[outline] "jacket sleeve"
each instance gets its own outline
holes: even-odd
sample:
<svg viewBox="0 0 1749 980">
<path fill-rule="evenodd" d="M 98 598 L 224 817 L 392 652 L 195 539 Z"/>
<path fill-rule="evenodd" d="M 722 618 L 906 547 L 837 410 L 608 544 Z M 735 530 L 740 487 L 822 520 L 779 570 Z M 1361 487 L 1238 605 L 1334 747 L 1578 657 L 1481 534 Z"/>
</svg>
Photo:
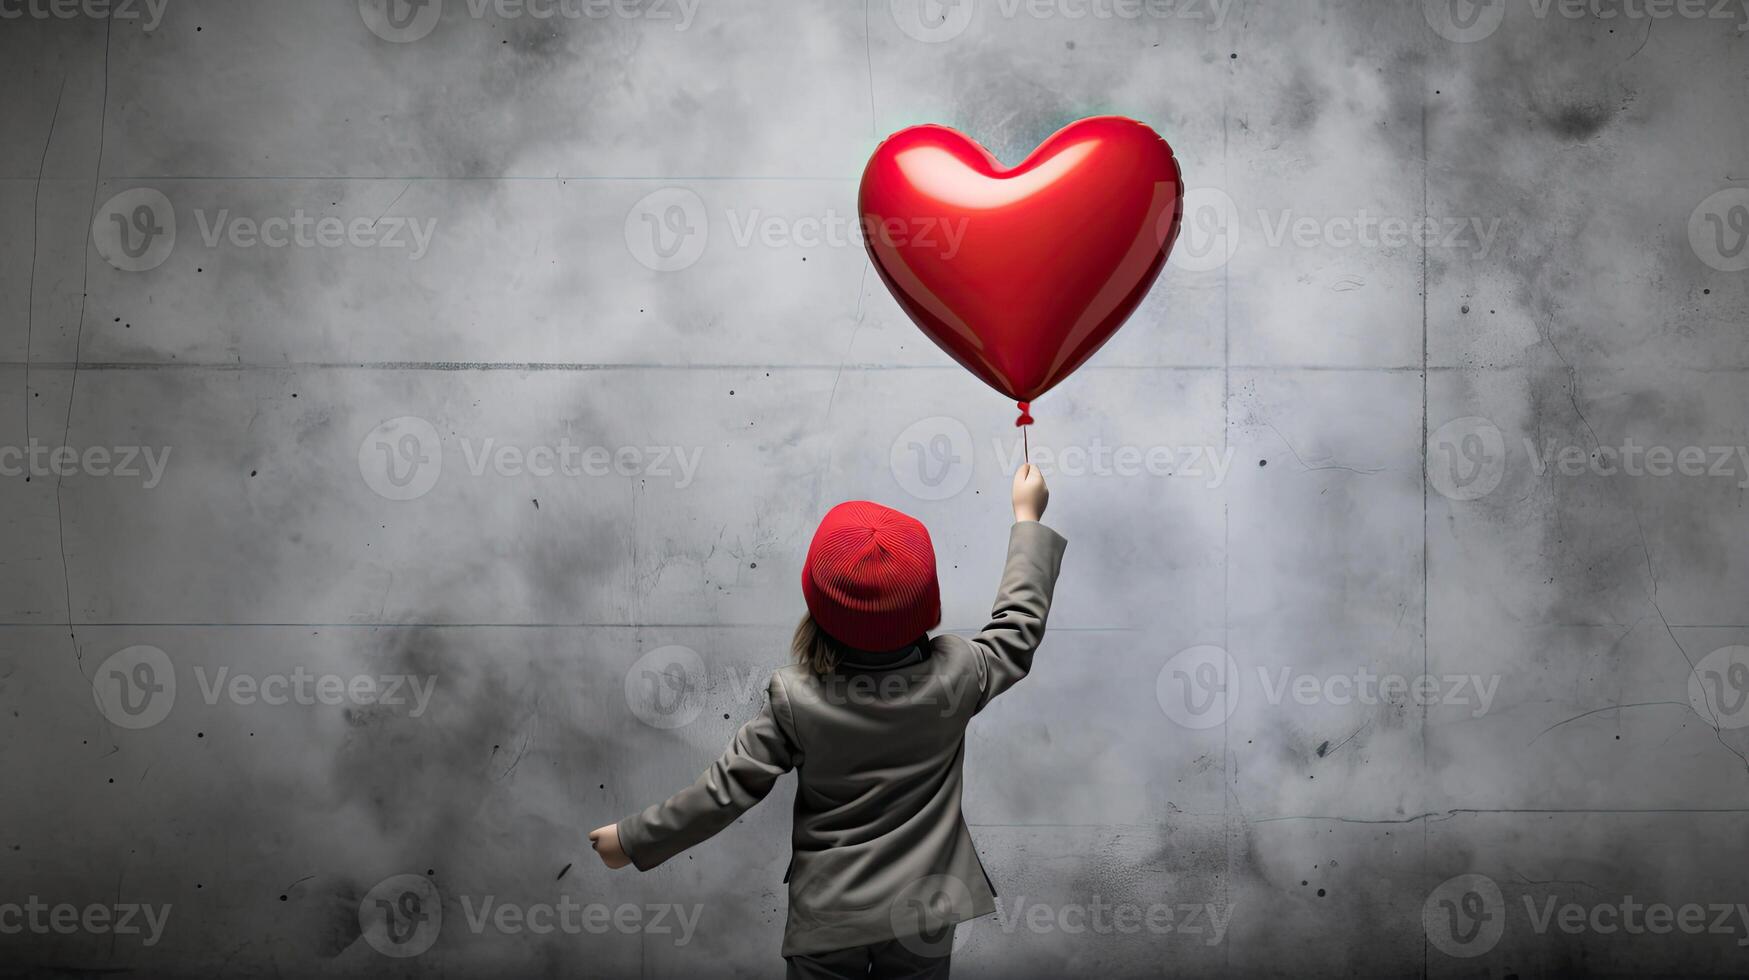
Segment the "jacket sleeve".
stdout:
<svg viewBox="0 0 1749 980">
<path fill-rule="evenodd" d="M 768 697 L 759 714 L 741 727 L 725 753 L 693 783 L 667 800 L 621 820 L 617 825 L 621 847 L 640 872 L 652 869 L 685 850 L 712 837 L 765 797 L 782 774 L 792 769 L 800 753 L 794 739 L 793 716 L 780 677 L 773 675 L 768 685 Z"/>
<path fill-rule="evenodd" d="M 1042 641 L 1066 540 L 1051 528 L 1034 521 L 1016 522 L 1012 529 L 1005 568 L 989 623 L 970 641 L 975 654 L 979 697 L 977 711 L 1029 672 L 1034 653 Z"/>
</svg>

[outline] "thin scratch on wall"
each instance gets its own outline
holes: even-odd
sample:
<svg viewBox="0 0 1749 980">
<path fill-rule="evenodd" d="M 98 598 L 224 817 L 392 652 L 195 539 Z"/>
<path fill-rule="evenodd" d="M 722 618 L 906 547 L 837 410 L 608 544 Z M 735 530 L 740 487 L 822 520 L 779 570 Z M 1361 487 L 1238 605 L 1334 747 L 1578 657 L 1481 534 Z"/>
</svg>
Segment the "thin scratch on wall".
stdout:
<svg viewBox="0 0 1749 980">
<path fill-rule="evenodd" d="M 1688 702 L 1669 700 L 1626 703 L 1606 706 L 1582 712 L 1548 726 L 1531 739 L 1527 744 L 1533 744 L 1543 736 L 1557 728 L 1592 715 L 1610 711 L 1641 707 L 1665 705 L 1673 705 L 1685 708 L 1691 707 Z"/>
<path fill-rule="evenodd" d="M 82 291 L 76 328 L 74 357 L 63 430 L 63 442 L 70 442 L 71 418 L 75 404 L 85 315 L 89 292 L 89 255 L 93 245 L 91 236 L 96 214 L 97 195 L 102 182 L 107 123 L 108 95 L 110 72 L 110 40 L 114 19 L 105 19 L 102 101 L 99 125 L 99 149 L 93 177 L 89 211 L 85 224 L 85 246 L 82 250 Z M 64 596 L 67 612 L 67 624 L 77 663 L 82 663 L 82 651 L 78 643 L 75 626 L 75 616 L 70 587 L 70 569 L 66 553 L 63 490 L 64 475 L 64 471 L 57 474 L 55 495 L 59 549 L 62 562 Z"/>
<path fill-rule="evenodd" d="M 1314 465 L 1307 463 L 1294 447 L 1273 423 L 1265 421 L 1264 424 L 1274 432 L 1294 457 L 1305 472 L 1311 472 L 1327 470 L 1339 470 L 1354 473 L 1360 475 L 1372 475 L 1383 471 L 1383 468 L 1360 468 L 1339 464 L 1326 464 Z"/>
<path fill-rule="evenodd" d="M 1333 746 L 1327 741 L 1320 746 L 1317 753 L 1320 758 L 1325 757 L 1339 750 L 1350 742 L 1361 733 L 1371 726 L 1372 722 L 1368 721 L 1342 740 Z"/>
<path fill-rule="evenodd" d="M 1640 43 L 1635 49 L 1627 58 L 1623 59 L 1623 64 L 1637 56 L 1646 46 L 1656 23 L 1656 17 L 1648 17 L 1645 34 Z"/>
<path fill-rule="evenodd" d="M 1663 626 L 1666 634 L 1682 656 L 1688 667 L 1688 675 L 1692 677 L 1697 665 L 1673 630 L 1661 607 L 1658 597 L 1660 585 L 1650 551 L 1639 509 L 1629 497 L 1620 497 L 1633 519 L 1644 563 L 1647 580 L 1646 597 Z M 1549 319 L 1538 329 L 1543 339 L 1565 368 L 1568 380 L 1567 391 L 1569 402 L 1591 440 L 1594 452 L 1602 443 L 1580 405 L 1577 395 L 1577 370 L 1561 351 L 1552 336 L 1552 322 L 1555 314 L 1551 313 Z M 1705 703 L 1707 714 L 1706 718 L 1717 742 L 1742 763 L 1745 773 L 1749 775 L 1749 756 L 1726 741 L 1721 726 L 1713 715 L 1710 699 L 1702 699 Z"/>
<path fill-rule="evenodd" d="M 41 155 L 33 195 L 31 260 L 26 288 L 27 298 L 27 333 L 23 369 L 23 416 L 25 440 L 28 446 L 30 439 L 30 376 L 32 343 L 34 332 L 34 308 L 36 261 L 38 251 L 40 199 L 41 186 L 46 169 L 46 162 L 51 146 L 64 98 L 66 78 L 63 74 L 50 124 Z"/>
<path fill-rule="evenodd" d="M 859 283 L 858 293 L 851 335 L 844 354 L 837 367 L 829 397 L 826 419 L 830 420 L 838 386 L 846 363 L 854 350 L 856 339 L 863 321 L 863 300 L 866 293 L 866 279 L 870 263 L 865 261 Z"/>
<path fill-rule="evenodd" d="M 872 61 L 872 37 L 869 12 L 869 6 L 870 0 L 864 0 L 864 21 L 865 59 L 870 110 L 870 135 L 879 138 L 878 118 L 875 103 L 874 81 Z"/>
<path fill-rule="evenodd" d="M 412 181 L 408 181 L 397 195 L 372 221 L 371 225 L 374 227 L 388 211 L 394 207 L 404 196 L 412 185 Z"/>
</svg>

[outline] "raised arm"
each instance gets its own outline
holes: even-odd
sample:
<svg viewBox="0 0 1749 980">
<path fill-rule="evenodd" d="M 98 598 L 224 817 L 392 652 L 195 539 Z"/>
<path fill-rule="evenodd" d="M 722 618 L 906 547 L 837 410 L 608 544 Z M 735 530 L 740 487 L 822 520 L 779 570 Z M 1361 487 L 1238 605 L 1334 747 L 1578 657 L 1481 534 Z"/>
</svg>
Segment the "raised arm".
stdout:
<svg viewBox="0 0 1749 980">
<path fill-rule="evenodd" d="M 719 832 L 766 796 L 779 776 L 793 768 L 795 754 L 793 719 L 781 680 L 775 674 L 769 682 L 767 700 L 759 715 L 741 727 L 725 753 L 690 786 L 665 801 L 589 834 L 591 840 L 610 866 L 616 866 L 611 851 L 619 852 L 640 870 L 648 870 Z"/>
<path fill-rule="evenodd" d="M 1048 491 L 1037 469 L 1027 464 L 1016 473 L 1014 485 L 1014 509 L 1016 521 L 1011 530 L 1007 560 L 989 623 L 971 640 L 977 659 L 979 692 L 978 710 L 1029 672 L 1034 653 L 1043 639 L 1051 600 L 1067 540 L 1039 522 L 1048 501 Z"/>
</svg>

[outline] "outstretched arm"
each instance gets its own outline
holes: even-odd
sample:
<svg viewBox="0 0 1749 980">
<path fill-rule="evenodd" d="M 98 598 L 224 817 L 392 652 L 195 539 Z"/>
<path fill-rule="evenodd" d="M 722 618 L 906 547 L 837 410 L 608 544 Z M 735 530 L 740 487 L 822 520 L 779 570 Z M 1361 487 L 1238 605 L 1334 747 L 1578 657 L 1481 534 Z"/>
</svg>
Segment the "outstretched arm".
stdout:
<svg viewBox="0 0 1749 980">
<path fill-rule="evenodd" d="M 793 721 L 782 683 L 774 674 L 768 686 L 768 698 L 759 715 L 741 727 L 725 753 L 690 786 L 664 802 L 590 833 L 589 839 L 608 867 L 617 868 L 631 862 L 640 870 L 648 870 L 718 833 L 768 794 L 778 777 L 793 768 L 795 752 Z"/>
<path fill-rule="evenodd" d="M 1052 596 L 1067 540 L 1039 522 L 1050 497 L 1039 470 L 1027 463 L 1016 473 L 1013 490 L 1015 523 L 1011 531 L 1008 556 L 990 621 L 971 641 L 977 656 L 979 692 L 978 710 L 1029 672 L 1034 653 L 1043 639 Z"/>
</svg>

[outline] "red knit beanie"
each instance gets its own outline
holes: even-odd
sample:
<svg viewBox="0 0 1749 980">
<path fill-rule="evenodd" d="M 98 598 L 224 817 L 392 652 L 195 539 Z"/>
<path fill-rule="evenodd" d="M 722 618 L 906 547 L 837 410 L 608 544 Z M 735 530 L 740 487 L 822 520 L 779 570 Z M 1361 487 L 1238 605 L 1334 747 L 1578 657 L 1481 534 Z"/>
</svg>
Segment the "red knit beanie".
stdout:
<svg viewBox="0 0 1749 980">
<path fill-rule="evenodd" d="M 831 637 L 852 648 L 868 651 L 891 651 L 919 638 L 940 622 L 940 599 L 932 541 L 925 527 L 914 518 L 870 501 L 851 501 L 837 505 L 826 514 L 814 536 L 802 572 L 802 590 L 812 618 Z"/>
</svg>

